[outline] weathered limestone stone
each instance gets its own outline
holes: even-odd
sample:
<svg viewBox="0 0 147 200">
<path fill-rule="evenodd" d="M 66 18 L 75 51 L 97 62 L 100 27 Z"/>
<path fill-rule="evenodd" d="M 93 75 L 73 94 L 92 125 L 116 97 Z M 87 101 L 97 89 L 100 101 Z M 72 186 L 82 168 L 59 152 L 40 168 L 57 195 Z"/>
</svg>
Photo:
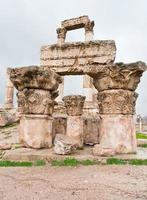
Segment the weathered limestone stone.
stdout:
<svg viewBox="0 0 147 200">
<path fill-rule="evenodd" d="M 57 89 L 59 85 L 62 81 L 61 77 L 57 74 L 49 69 L 45 70 L 43 67 L 32 66 L 28 67 L 24 67 L 20 68 L 10 69 L 10 78 L 14 85 L 18 91 L 17 98 L 18 96 L 18 103 L 19 111 L 21 115 L 20 120 L 20 130 L 19 128 L 20 136 L 20 140 L 26 147 L 37 148 L 47 148 L 51 147 L 52 143 L 53 136 L 52 129 L 52 115 L 55 103 L 55 99 L 58 95 Z"/>
<path fill-rule="evenodd" d="M 139 82 L 143 72 L 146 70 L 146 65 L 142 62 L 135 62 L 137 63 L 125 64 L 116 64 L 108 65 L 103 68 L 96 73 L 91 71 L 91 75 L 93 78 L 94 85 L 98 92 L 98 100 L 100 115 L 100 125 L 99 129 L 100 139 L 100 145 L 98 151 L 97 149 L 97 154 L 101 155 L 100 147 L 102 151 L 106 148 L 107 149 L 111 149 L 115 151 L 115 153 L 132 153 L 136 152 L 135 124 L 133 116 L 135 111 L 135 107 L 137 96 L 138 95 L 134 92 Z"/>
<path fill-rule="evenodd" d="M 84 135 L 84 144 L 87 144 L 91 145 L 98 144 L 99 142 L 99 126 L 100 120 L 98 116 L 87 116 L 85 117 L 84 115 L 84 131 L 83 129 Z"/>
<path fill-rule="evenodd" d="M 113 62 L 115 58 L 116 52 L 115 42 L 110 40 L 100 41 L 102 40 L 98 40 L 96 41 L 91 41 L 83 43 L 84 42 L 67 43 L 60 45 L 57 44 L 46 46 L 41 47 L 41 66 L 46 66 L 46 68 L 49 68 L 54 70 L 60 74 L 63 75 L 68 75 L 81 74 L 90 73 L 91 69 L 95 68 L 95 66 L 99 68 L 104 67 L 103 64 L 108 64 Z"/>
<path fill-rule="evenodd" d="M 9 77 L 10 74 L 9 69 L 8 67 L 7 72 L 7 81 L 6 90 L 5 101 L 4 108 L 7 109 L 13 109 L 13 99 L 14 91 L 14 87 Z"/>
<path fill-rule="evenodd" d="M 76 145 L 73 141 L 73 139 L 67 136 L 68 135 L 57 134 L 54 141 L 54 146 L 55 144 L 54 148 L 54 152 L 57 154 L 62 155 L 66 155 L 71 154 L 75 149 L 76 151 Z"/>
<path fill-rule="evenodd" d="M 77 147 L 82 147 L 83 145 L 84 140 L 83 125 L 83 117 L 81 116 L 83 113 L 83 109 L 85 98 L 84 96 L 78 95 L 69 95 L 64 97 L 63 100 L 64 101 L 67 112 L 68 117 L 67 118 L 67 122 L 66 135 L 72 138 L 74 142 L 79 146 Z"/>
<path fill-rule="evenodd" d="M 103 148 L 99 145 L 95 145 L 93 149 L 93 155 L 98 156 L 114 156 L 116 153 L 114 149 L 112 148 Z"/>
<path fill-rule="evenodd" d="M 76 30 L 74 29 L 84 28 L 85 30 L 85 41 L 88 41 L 93 39 L 93 33 L 94 21 L 90 21 L 89 17 L 87 16 L 80 16 L 82 17 L 74 18 L 62 21 L 61 23 L 61 27 L 57 29 L 57 32 L 58 44 L 62 45 L 65 41 L 67 31 Z"/>
<path fill-rule="evenodd" d="M 65 96 L 63 99 L 66 109 L 68 115 L 71 116 L 81 116 L 83 113 L 83 109 L 85 98 L 85 96 L 79 95 L 68 95 L 70 96 Z"/>
<path fill-rule="evenodd" d="M 72 138 L 74 142 L 77 146 L 81 148 L 83 147 L 84 139 L 84 129 L 83 131 L 84 124 L 84 120 L 82 116 L 68 116 L 67 118 L 67 122 L 66 135 Z"/>
<path fill-rule="evenodd" d="M 19 68 L 9 69 L 10 71 L 10 78 L 13 84 L 16 88 L 19 92 L 20 91 L 27 88 L 30 89 L 41 89 L 46 90 L 55 91 L 58 89 L 59 83 L 63 82 L 62 81 L 62 78 L 56 73 L 48 68 L 49 69 L 43 68 L 45 67 L 31 66 L 26 66 L 28 67 L 23 67 Z"/>
<path fill-rule="evenodd" d="M 116 90 L 117 89 L 113 89 L 111 90 L 105 90 L 101 92 L 98 93 L 98 97 L 99 111 L 102 115 L 103 113 L 108 114 L 134 114 L 135 112 L 135 108 L 136 100 L 138 96 L 138 94 L 132 91 L 120 89 Z"/>
<path fill-rule="evenodd" d="M 0 127 L 4 127 L 4 126 L 12 124 L 18 121 L 19 121 L 19 117 L 17 111 L 16 110 L 8 109 L 10 110 L 4 109 L 0 109 Z"/>
<path fill-rule="evenodd" d="M 18 92 L 17 97 L 18 95 L 18 108 L 20 113 L 31 114 L 40 114 L 49 115 L 51 116 L 53 112 L 54 104 L 55 106 L 55 101 L 53 101 L 54 97 L 52 96 L 52 92 L 48 91 L 49 90 L 35 89 L 25 89 L 23 90 Z"/>
<path fill-rule="evenodd" d="M 39 149 L 37 148 L 50 148 L 52 145 L 52 124 L 53 118 L 47 115 L 34 115 L 28 114 L 30 115 L 24 114 L 26 115 L 22 115 L 20 119 L 19 136 L 20 142 L 26 147 Z"/>
<path fill-rule="evenodd" d="M 99 128 L 100 134 L 100 143 L 101 147 L 114 149 L 116 153 L 135 153 L 137 147 L 136 142 L 135 125 L 135 121 L 132 115 L 112 114 L 108 114 L 110 115 L 101 115 L 101 119 Z"/>
<path fill-rule="evenodd" d="M 0 145 L 0 150 L 8 150 L 12 148 L 12 144 L 10 143 L 3 143 L 1 144 Z"/>
</svg>

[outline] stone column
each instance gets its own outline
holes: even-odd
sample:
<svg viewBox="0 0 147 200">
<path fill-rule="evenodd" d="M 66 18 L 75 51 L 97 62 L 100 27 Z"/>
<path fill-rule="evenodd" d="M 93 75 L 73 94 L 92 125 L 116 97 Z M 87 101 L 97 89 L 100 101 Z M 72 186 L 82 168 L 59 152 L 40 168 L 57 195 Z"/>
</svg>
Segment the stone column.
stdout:
<svg viewBox="0 0 147 200">
<path fill-rule="evenodd" d="M 5 101 L 4 108 L 7 109 L 13 109 L 13 103 L 14 89 L 13 83 L 11 81 L 9 77 L 9 67 L 7 70 L 7 81 L 6 90 Z"/>
<path fill-rule="evenodd" d="M 121 154 L 122 153 L 132 153 L 136 152 L 136 146 L 135 123 L 134 118 L 135 106 L 136 100 L 138 95 L 135 93 L 135 89 L 136 89 L 141 77 L 142 73 L 146 70 L 145 63 L 141 62 L 126 64 L 119 63 L 121 64 L 113 64 L 109 66 L 106 66 L 94 75 L 93 74 L 94 81 L 94 85 L 98 91 L 98 98 L 100 117 L 101 118 L 99 131 L 100 137 L 100 145 L 96 145 L 94 149 L 94 154 L 100 155 L 107 154 L 108 149 L 108 154 L 113 153 L 111 154 L 117 153 Z"/>
<path fill-rule="evenodd" d="M 57 44 L 61 45 L 65 43 L 66 35 L 67 30 L 64 28 L 59 28 L 55 31 L 57 32 L 57 37 L 58 41 L 57 39 Z"/>
<path fill-rule="evenodd" d="M 80 95 L 69 95 L 64 97 L 63 100 L 65 104 L 66 109 L 68 117 L 67 118 L 67 122 L 66 135 L 72 138 L 75 143 L 76 143 L 78 147 L 83 147 L 84 136 L 83 129 L 83 118 L 82 118 L 84 102 L 85 101 L 85 97 Z"/>
<path fill-rule="evenodd" d="M 85 26 L 85 42 L 87 42 L 93 40 L 93 36 L 94 34 L 93 29 L 94 25 L 94 21 L 88 21 Z"/>
<path fill-rule="evenodd" d="M 58 102 L 62 102 L 62 99 L 64 95 L 64 76 L 62 79 L 62 82 L 59 86 L 59 95 L 56 100 Z"/>
<path fill-rule="evenodd" d="M 20 142 L 24 144 L 24 146 L 34 148 L 48 148 L 52 146 L 52 120 L 53 122 L 52 115 L 55 103 L 55 99 L 57 96 L 57 89 L 61 81 L 61 77 L 54 72 L 48 69 L 45 70 L 43 67 L 32 66 L 34 67 L 27 67 L 11 69 L 10 76 L 11 80 L 18 91 L 17 95 L 18 99 L 18 107 L 20 115 L 21 115 L 20 120 L 19 134 L 20 138 Z"/>
</svg>

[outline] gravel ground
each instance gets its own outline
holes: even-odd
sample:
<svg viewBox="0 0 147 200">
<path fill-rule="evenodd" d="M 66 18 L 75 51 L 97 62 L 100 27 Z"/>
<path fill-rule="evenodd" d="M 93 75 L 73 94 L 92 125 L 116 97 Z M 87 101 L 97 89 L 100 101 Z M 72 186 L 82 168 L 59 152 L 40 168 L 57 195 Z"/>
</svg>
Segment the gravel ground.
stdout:
<svg viewBox="0 0 147 200">
<path fill-rule="evenodd" d="M 93 166 L 67 167 L 42 167 L 22 168 L 24 167 L 16 168 L 0 168 L 0 200 L 100 200 L 135 200 L 133 199 L 147 200 L 147 167 L 143 166 L 102 166 L 98 166 Z"/>
</svg>

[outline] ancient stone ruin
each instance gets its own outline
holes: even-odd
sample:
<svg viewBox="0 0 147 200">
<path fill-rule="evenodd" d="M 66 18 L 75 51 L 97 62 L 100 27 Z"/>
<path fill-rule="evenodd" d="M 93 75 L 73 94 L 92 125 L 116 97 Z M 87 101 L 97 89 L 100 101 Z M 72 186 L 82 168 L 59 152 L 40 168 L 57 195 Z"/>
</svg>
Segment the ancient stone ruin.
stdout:
<svg viewBox="0 0 147 200">
<path fill-rule="evenodd" d="M 69 154 L 77 148 L 81 148 L 85 144 L 95 145 L 93 149 L 93 154 L 98 156 L 128 153 L 136 153 L 136 147 L 135 126 L 134 117 L 136 100 L 138 95 L 135 92 L 141 77 L 146 68 L 146 64 L 140 61 L 128 64 L 120 63 L 114 63 L 116 54 L 116 50 L 115 41 L 111 40 L 93 40 L 93 35 L 94 21 L 92 21 L 87 16 L 66 20 L 61 22 L 61 26 L 57 29 L 57 43 L 52 45 L 41 46 L 40 66 L 31 66 L 9 69 L 9 75 L 11 82 L 7 87 L 7 96 L 5 106 L 10 108 L 13 104 L 13 90 L 12 83 L 18 91 L 17 95 L 18 101 L 18 109 L 20 116 L 20 127 L 19 129 L 20 141 L 24 146 L 34 148 L 50 148 L 53 144 L 55 153 L 60 154 Z M 64 96 L 64 75 L 84 75 L 83 90 L 84 88 L 86 96 L 76 95 Z M 85 28 L 85 42 L 76 42 L 72 43 L 66 42 L 66 35 L 67 31 L 71 31 L 80 28 Z"/>
</svg>

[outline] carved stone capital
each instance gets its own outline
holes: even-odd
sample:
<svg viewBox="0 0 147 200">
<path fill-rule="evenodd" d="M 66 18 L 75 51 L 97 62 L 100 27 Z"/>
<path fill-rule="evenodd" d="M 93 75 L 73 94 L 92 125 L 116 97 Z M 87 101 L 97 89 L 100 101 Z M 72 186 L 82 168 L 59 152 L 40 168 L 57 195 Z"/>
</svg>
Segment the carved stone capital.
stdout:
<svg viewBox="0 0 147 200">
<path fill-rule="evenodd" d="M 71 116 L 78 116 L 82 115 L 83 111 L 84 102 L 85 100 L 85 96 L 77 95 L 68 95 L 70 96 L 65 96 L 63 99 L 66 109 L 68 115 Z"/>
<path fill-rule="evenodd" d="M 134 92 L 128 90 L 124 90 L 120 89 L 118 90 L 107 90 L 98 93 L 98 101 L 100 114 L 125 114 L 123 115 L 134 114 L 135 112 L 135 107 L 136 101 L 138 94 Z"/>
<path fill-rule="evenodd" d="M 139 81 L 140 83 L 140 78 L 145 70 L 146 70 L 146 64 L 140 61 L 139 62 L 127 64 L 119 63 L 108 65 L 101 70 L 97 71 L 98 72 L 94 74 L 94 71 L 92 77 L 94 78 L 93 81 L 95 87 L 99 92 L 101 91 L 113 89 L 121 89 L 135 91 L 136 87 L 137 88 Z"/>
<path fill-rule="evenodd" d="M 51 90 L 57 90 L 57 89 L 59 85 L 62 81 L 61 77 L 53 71 L 48 68 L 35 66 L 30 66 L 28 67 L 23 67 L 19 68 L 9 69 L 10 73 L 10 78 L 13 84 L 16 88 L 16 89 L 20 91 L 26 88 L 36 89 Z"/>
<path fill-rule="evenodd" d="M 46 90 L 32 89 L 25 89 L 23 90 L 18 92 L 17 97 L 18 95 L 18 109 L 20 113 L 25 114 L 33 114 L 50 115 L 50 116 L 52 115 L 55 103 L 54 99 L 52 98 L 52 94 L 51 92 Z"/>
</svg>

